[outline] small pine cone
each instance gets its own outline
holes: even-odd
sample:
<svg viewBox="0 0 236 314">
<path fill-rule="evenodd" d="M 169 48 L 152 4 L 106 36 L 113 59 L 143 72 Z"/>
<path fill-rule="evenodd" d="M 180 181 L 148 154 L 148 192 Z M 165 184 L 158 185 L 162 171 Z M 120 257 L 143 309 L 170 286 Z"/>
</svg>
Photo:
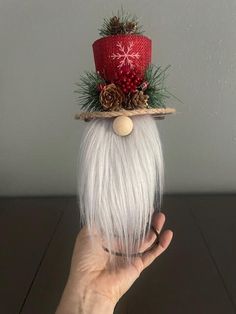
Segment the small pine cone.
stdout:
<svg viewBox="0 0 236 314">
<path fill-rule="evenodd" d="M 125 33 L 135 33 L 135 32 L 137 28 L 137 23 L 135 22 L 130 21 L 132 22 L 127 22 L 124 27 L 125 29 Z"/>
<path fill-rule="evenodd" d="M 101 90 L 100 95 L 99 97 L 101 105 L 104 111 L 110 111 L 112 110 L 117 111 L 121 109 L 125 99 L 125 96 L 121 88 L 112 83 L 103 87 L 102 92 Z"/>
<path fill-rule="evenodd" d="M 136 91 L 130 98 L 128 102 L 127 110 L 128 109 L 140 109 L 147 108 L 148 106 L 148 100 L 149 96 L 148 95 L 144 95 L 143 91 Z"/>
<path fill-rule="evenodd" d="M 122 32 L 123 26 L 118 17 L 115 16 L 111 18 L 109 22 L 110 31 L 111 35 L 121 34 L 120 33 Z"/>
</svg>

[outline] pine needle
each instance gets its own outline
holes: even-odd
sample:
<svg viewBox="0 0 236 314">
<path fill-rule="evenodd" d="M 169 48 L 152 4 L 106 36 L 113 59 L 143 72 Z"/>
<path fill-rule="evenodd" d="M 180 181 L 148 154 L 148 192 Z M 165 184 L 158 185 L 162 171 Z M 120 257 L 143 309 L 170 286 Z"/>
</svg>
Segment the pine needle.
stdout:
<svg viewBox="0 0 236 314">
<path fill-rule="evenodd" d="M 94 72 L 86 72 L 81 76 L 80 81 L 80 83 L 76 83 L 76 84 L 78 88 L 74 92 L 79 94 L 78 99 L 79 104 L 81 105 L 81 109 L 83 110 L 90 111 L 101 111 L 101 105 L 99 99 L 100 91 L 99 93 L 98 86 L 100 84 L 105 84 L 105 81 L 98 73 Z"/>
<path fill-rule="evenodd" d="M 149 83 L 147 88 L 145 92 L 149 97 L 148 103 L 151 108 L 163 107 L 164 108 L 166 107 L 165 103 L 168 98 L 173 97 L 173 96 L 167 89 L 164 85 L 165 85 L 165 81 L 167 76 L 167 72 L 170 67 L 170 65 L 169 65 L 163 69 L 162 68 L 161 66 L 156 66 L 152 64 L 147 68 L 145 75 L 145 80 Z"/>
<path fill-rule="evenodd" d="M 125 12 L 125 11 L 122 6 L 120 11 L 119 9 L 115 15 L 113 12 L 113 16 L 109 18 L 104 18 L 103 24 L 99 30 L 99 35 L 103 37 L 114 35 L 114 30 L 113 30 L 111 22 L 114 17 L 116 17 L 119 21 L 120 26 L 116 34 L 128 34 L 126 33 L 133 34 L 140 34 L 140 35 L 144 33 L 143 26 L 139 24 L 139 20 L 137 16 L 136 15 L 132 15 L 129 13 Z M 136 25 L 136 26 L 133 31 L 129 32 L 127 32 L 126 26 L 130 24 L 132 24 Z"/>
</svg>

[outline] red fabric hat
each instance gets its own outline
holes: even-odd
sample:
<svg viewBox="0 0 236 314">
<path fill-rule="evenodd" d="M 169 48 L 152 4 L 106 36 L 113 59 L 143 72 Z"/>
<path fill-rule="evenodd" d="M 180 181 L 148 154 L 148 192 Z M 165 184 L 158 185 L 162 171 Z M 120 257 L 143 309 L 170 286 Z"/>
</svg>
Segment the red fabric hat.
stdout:
<svg viewBox="0 0 236 314">
<path fill-rule="evenodd" d="M 109 81 L 114 81 L 117 77 L 117 73 L 123 71 L 135 70 L 142 78 L 146 69 L 151 62 L 152 41 L 148 37 L 141 35 L 132 34 L 128 35 L 126 34 L 124 35 L 116 35 L 104 37 L 97 40 L 93 44 L 93 50 L 96 69 L 103 78 Z"/>
<path fill-rule="evenodd" d="M 152 65 L 152 41 L 149 37 L 142 35 L 143 31 L 138 19 L 123 12 L 104 20 L 103 26 L 99 29 L 99 33 L 102 37 L 93 42 L 92 46 L 96 71 L 86 73 L 81 79 L 81 84 L 78 84 L 80 96 L 79 100 L 84 111 L 75 116 L 76 118 L 88 121 L 92 119 L 105 118 L 114 118 L 120 116 L 152 115 L 161 118 L 168 114 L 175 112 L 175 108 L 166 108 L 165 101 L 171 95 L 164 86 L 164 82 L 168 66 L 164 70 L 159 66 Z"/>
</svg>

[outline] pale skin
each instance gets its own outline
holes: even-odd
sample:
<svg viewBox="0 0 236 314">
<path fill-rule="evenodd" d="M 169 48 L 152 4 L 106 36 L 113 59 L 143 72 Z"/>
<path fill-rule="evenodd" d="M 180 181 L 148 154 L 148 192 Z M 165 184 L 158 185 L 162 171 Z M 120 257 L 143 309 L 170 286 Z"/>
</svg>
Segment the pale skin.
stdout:
<svg viewBox="0 0 236 314">
<path fill-rule="evenodd" d="M 107 252 L 103 250 L 100 236 L 94 231 L 95 242 L 92 246 L 87 228 L 85 226 L 80 232 L 77 237 L 72 258 L 71 267 L 69 277 L 59 305 L 55 314 L 112 314 L 116 304 L 132 285 L 142 272 L 146 268 L 159 256 L 167 249 L 172 239 L 173 234 L 171 230 L 166 230 L 161 233 L 159 244 L 155 246 L 152 250 L 140 257 L 136 257 L 133 262 L 129 265 L 122 263 L 118 267 L 114 269 L 109 266 L 109 256 Z M 154 215 L 152 223 L 153 227 L 160 233 L 165 222 L 165 216 L 162 212 Z M 149 244 L 154 238 L 154 234 L 150 234 L 145 244 Z M 119 260 L 120 257 L 113 257 Z"/>
</svg>

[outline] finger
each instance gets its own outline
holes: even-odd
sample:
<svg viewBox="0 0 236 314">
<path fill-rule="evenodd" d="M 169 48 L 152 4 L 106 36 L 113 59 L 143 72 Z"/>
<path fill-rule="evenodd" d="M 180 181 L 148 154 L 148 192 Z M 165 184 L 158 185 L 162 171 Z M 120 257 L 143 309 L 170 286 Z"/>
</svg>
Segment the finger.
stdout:
<svg viewBox="0 0 236 314">
<path fill-rule="evenodd" d="M 157 233 L 160 233 L 165 222 L 165 215 L 163 213 L 159 212 L 160 213 L 155 213 L 153 216 L 152 222 L 152 226 L 159 232 Z"/>
<path fill-rule="evenodd" d="M 166 250 L 169 245 L 171 241 L 173 236 L 173 232 L 170 230 L 165 230 L 160 237 L 160 239 L 159 244 L 152 249 L 152 250 L 145 253 L 143 255 L 141 258 L 143 263 L 144 269 L 150 265 L 154 260 Z"/>
<path fill-rule="evenodd" d="M 152 220 L 152 224 L 151 222 L 152 228 L 148 232 L 145 238 L 145 240 L 141 245 L 139 249 L 139 251 L 145 251 L 148 246 L 156 239 L 156 236 L 153 230 L 153 228 L 154 228 L 159 234 L 162 229 L 165 222 L 165 216 L 164 214 L 159 212 L 155 212 L 153 215 Z"/>
</svg>

